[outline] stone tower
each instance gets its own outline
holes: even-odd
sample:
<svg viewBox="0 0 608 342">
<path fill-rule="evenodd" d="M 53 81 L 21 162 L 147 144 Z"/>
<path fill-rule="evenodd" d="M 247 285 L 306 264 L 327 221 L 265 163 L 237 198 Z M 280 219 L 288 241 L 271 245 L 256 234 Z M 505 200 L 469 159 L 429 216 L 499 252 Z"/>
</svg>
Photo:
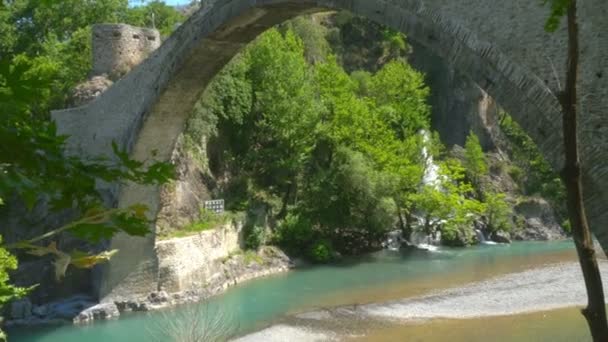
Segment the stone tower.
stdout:
<svg viewBox="0 0 608 342">
<path fill-rule="evenodd" d="M 89 75 L 89 79 L 75 87 L 72 92 L 70 100 L 70 107 L 82 106 L 90 102 L 106 90 L 116 81 L 145 59 L 161 45 L 160 33 L 156 29 L 141 28 L 123 24 L 98 24 L 93 26 L 92 33 L 92 69 Z"/>
<path fill-rule="evenodd" d="M 159 32 L 155 29 L 141 28 L 123 24 L 98 24 L 93 26 L 92 48 L 93 56 L 93 66 L 91 74 L 93 76 L 107 74 L 109 78 L 114 80 L 121 77 L 146 58 L 161 45 L 161 40 Z"/>
</svg>

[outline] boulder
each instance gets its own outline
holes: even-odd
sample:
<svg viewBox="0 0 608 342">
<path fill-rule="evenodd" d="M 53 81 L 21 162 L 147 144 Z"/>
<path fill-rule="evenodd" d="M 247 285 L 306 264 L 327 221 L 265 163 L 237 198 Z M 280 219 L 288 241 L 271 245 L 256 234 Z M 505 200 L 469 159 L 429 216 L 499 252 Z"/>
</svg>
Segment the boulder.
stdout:
<svg viewBox="0 0 608 342">
<path fill-rule="evenodd" d="M 51 318 L 67 320 L 71 320 L 84 310 L 88 308 L 92 307 L 97 304 L 94 299 L 88 296 L 84 295 L 76 295 L 71 297 L 53 302 L 48 304 L 48 317 Z"/>
<path fill-rule="evenodd" d="M 149 302 L 154 305 L 161 305 L 166 304 L 169 300 L 169 295 L 164 291 L 157 291 L 159 292 L 154 292 L 149 294 L 147 298 L 148 302 Z"/>
<path fill-rule="evenodd" d="M 120 313 L 117 307 L 114 303 L 101 303 L 86 309 L 78 314 L 72 321 L 76 324 L 85 323 L 96 320 L 104 320 L 120 316 Z"/>
<path fill-rule="evenodd" d="M 514 208 L 515 213 L 519 218 L 518 225 L 512 235 L 515 240 L 556 240 L 565 238 L 566 234 L 558 222 L 557 218 L 551 205 L 543 198 L 528 198 L 518 203 Z"/>
<path fill-rule="evenodd" d="M 12 319 L 29 319 L 32 315 L 32 304 L 28 298 L 24 298 L 12 302 L 10 308 L 10 315 Z"/>
<path fill-rule="evenodd" d="M 32 313 L 37 316 L 40 317 L 44 317 L 50 314 L 50 309 L 48 305 L 38 305 L 40 306 L 36 306 L 32 309 Z"/>
<path fill-rule="evenodd" d="M 501 230 L 500 230 L 492 233 L 491 233 L 490 237 L 492 241 L 499 243 L 511 243 L 511 237 L 509 233 Z"/>
</svg>

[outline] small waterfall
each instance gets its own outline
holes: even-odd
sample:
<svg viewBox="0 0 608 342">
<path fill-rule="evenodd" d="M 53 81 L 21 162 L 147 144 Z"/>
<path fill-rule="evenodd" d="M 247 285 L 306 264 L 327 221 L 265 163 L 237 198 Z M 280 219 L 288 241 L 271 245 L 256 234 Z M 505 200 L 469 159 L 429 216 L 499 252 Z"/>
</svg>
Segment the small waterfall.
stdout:
<svg viewBox="0 0 608 342">
<path fill-rule="evenodd" d="M 402 231 L 400 230 L 396 230 L 388 233 L 385 241 L 383 244 L 384 247 L 388 249 L 393 251 L 397 251 L 400 249 L 403 242 Z"/>
<path fill-rule="evenodd" d="M 422 181 L 423 185 L 430 185 L 438 189 L 440 185 L 439 166 L 436 164 L 434 162 L 433 156 L 430 154 L 426 145 L 430 140 L 430 135 L 428 131 L 424 130 L 420 132 L 423 138 L 423 146 L 421 152 L 423 159 L 425 162 L 425 168 L 423 177 Z"/>
<path fill-rule="evenodd" d="M 480 229 L 475 229 L 475 231 L 478 241 L 482 244 L 493 245 L 498 244 L 495 242 L 486 240 L 486 239 L 483 233 Z"/>
<path fill-rule="evenodd" d="M 437 243 L 437 239 L 434 239 L 430 236 L 422 232 L 418 231 L 414 231 L 410 236 L 410 244 L 420 249 L 431 251 L 438 251 L 438 247 L 434 244 Z"/>
</svg>

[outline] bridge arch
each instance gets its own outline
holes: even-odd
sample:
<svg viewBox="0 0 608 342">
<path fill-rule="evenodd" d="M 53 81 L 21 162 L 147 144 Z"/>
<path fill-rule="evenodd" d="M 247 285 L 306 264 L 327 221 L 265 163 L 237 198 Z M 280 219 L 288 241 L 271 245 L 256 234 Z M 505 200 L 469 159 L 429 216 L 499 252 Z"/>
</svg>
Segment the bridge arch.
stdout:
<svg viewBox="0 0 608 342">
<path fill-rule="evenodd" d="M 402 32 L 415 41 L 449 62 L 461 73 L 469 77 L 506 108 L 539 146 L 545 157 L 558 169 L 562 166 L 561 117 L 555 91 L 563 81 L 565 58 L 565 37 L 563 29 L 551 36 L 543 31 L 543 22 L 548 12 L 534 1 L 516 0 L 497 2 L 490 0 L 219 0 L 198 11 L 185 23 L 151 56 L 93 102 L 85 106 L 52 113 L 61 133 L 70 135 L 69 148 L 71 152 L 86 155 L 111 154 L 110 144 L 114 141 L 131 150 L 133 158 L 144 160 L 154 155 L 157 160 L 168 161 L 194 104 L 211 80 L 235 54 L 265 30 L 298 15 L 336 9 L 347 10 Z M 581 140 L 588 211 L 592 228 L 604 248 L 608 251 L 608 211 L 603 210 L 608 200 L 608 105 L 604 99 L 608 97 L 608 86 L 597 75 L 608 74 L 608 24 L 604 20 L 608 13 L 604 0 L 591 0 L 584 3 L 580 11 L 585 20 L 583 27 L 583 80 L 581 90 L 587 98 L 584 109 L 590 114 L 582 129 L 591 129 Z M 144 239 L 119 235 L 112 240 L 110 247 L 129 252 L 118 254 L 103 270 L 98 290 L 100 298 L 115 299 L 156 291 L 158 284 L 158 266 L 154 249 L 154 233 Z M 154 216 L 159 209 L 159 188 L 151 186 L 127 185 L 109 187 L 109 193 L 119 207 L 141 202 L 147 204 Z"/>
</svg>

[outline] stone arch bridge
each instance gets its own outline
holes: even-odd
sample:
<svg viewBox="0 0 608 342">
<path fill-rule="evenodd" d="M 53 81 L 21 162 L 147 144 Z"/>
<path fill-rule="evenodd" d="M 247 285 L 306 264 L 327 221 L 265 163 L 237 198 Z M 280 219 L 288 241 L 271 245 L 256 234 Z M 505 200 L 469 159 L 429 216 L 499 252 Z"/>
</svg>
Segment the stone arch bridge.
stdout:
<svg viewBox="0 0 608 342">
<path fill-rule="evenodd" d="M 130 150 L 134 158 L 143 160 L 153 156 L 159 160 L 168 161 L 194 103 L 210 81 L 234 55 L 263 31 L 294 16 L 333 9 L 344 9 L 398 30 L 452 64 L 461 73 L 469 77 L 507 109 L 539 146 L 542 152 L 555 168 L 560 169 L 562 164 L 561 117 L 555 94 L 565 79 L 566 34 L 564 26 L 552 35 L 542 30 L 549 10 L 540 6 L 540 0 L 301 0 L 217 0 L 213 4 L 198 11 L 149 57 L 94 101 L 86 106 L 52 113 L 61 133 L 70 135 L 69 148 L 71 152 L 86 155 L 111 154 L 110 142 L 115 141 Z M 579 2 L 582 48 L 580 96 L 584 118 L 581 127 L 582 156 L 587 212 L 592 229 L 604 248 L 608 250 L 608 22 L 608 3 L 604 0 L 587 0 Z M 154 233 L 145 238 L 118 236 L 111 241 L 111 247 L 122 251 L 102 270 L 97 292 L 101 299 L 115 299 L 149 293 L 158 289 L 158 267 L 154 247 Z M 159 188 L 127 185 L 121 188 L 111 187 L 110 193 L 119 207 L 139 202 L 147 204 L 154 215 L 159 209 Z"/>
</svg>

